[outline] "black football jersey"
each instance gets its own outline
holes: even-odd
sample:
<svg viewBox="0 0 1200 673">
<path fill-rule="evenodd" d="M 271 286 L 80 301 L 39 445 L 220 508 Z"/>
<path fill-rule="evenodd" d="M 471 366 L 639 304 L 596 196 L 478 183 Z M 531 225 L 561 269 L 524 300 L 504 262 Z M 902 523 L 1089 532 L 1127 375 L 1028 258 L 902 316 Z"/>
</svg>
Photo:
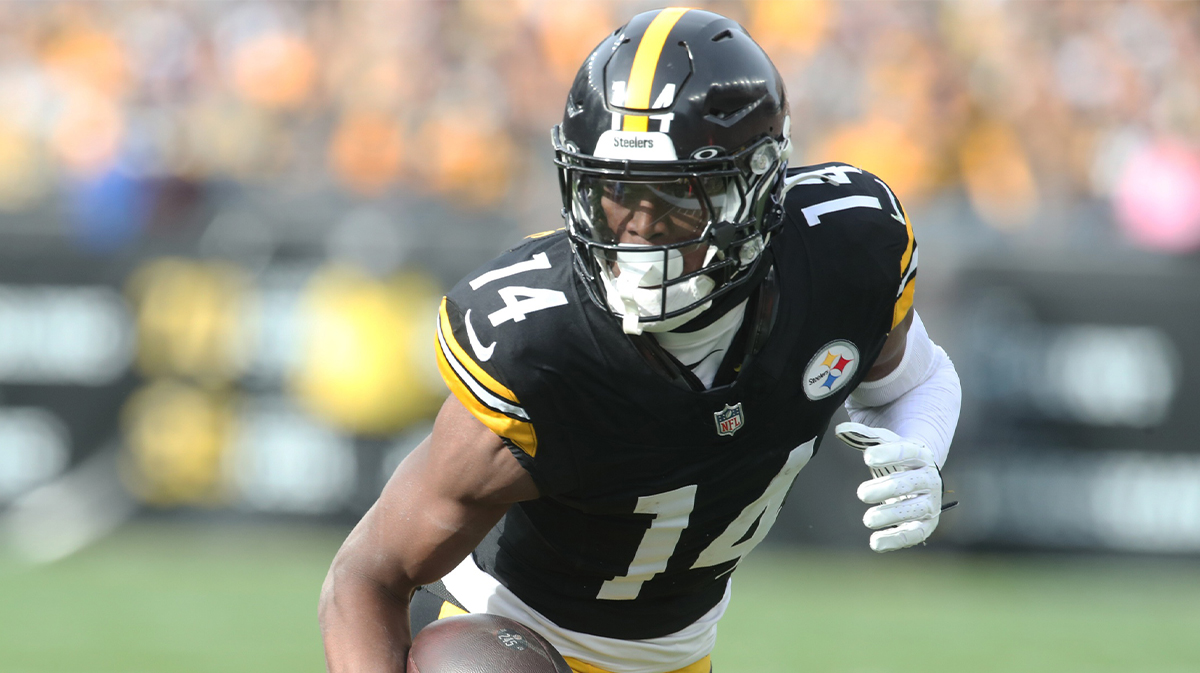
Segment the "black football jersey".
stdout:
<svg viewBox="0 0 1200 673">
<path fill-rule="evenodd" d="M 871 174 L 846 165 L 826 164 L 789 171 L 784 223 L 768 247 L 778 293 L 773 327 L 755 355 L 743 364 L 732 383 L 702 390 L 682 386 L 651 366 L 614 317 L 593 303 L 573 271 L 570 241 L 562 231 L 531 237 L 462 281 L 443 299 L 437 333 L 437 357 L 443 377 L 459 400 L 507 443 L 540 488 L 541 498 L 513 506 L 476 552 L 475 562 L 532 607 L 564 628 L 615 638 L 644 639 L 670 634 L 697 620 L 721 600 L 729 573 L 771 528 L 795 475 L 808 461 L 835 411 L 869 370 L 890 331 L 911 307 L 917 254 L 911 228 L 890 189 Z"/>
</svg>

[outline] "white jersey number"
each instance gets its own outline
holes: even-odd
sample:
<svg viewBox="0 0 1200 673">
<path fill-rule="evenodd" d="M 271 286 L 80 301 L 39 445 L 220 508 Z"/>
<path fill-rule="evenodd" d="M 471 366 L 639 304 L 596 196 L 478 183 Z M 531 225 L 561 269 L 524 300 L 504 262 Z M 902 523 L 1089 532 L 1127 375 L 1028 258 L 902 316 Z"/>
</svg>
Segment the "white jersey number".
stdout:
<svg viewBox="0 0 1200 673">
<path fill-rule="evenodd" d="M 689 485 L 672 491 L 639 498 L 634 512 L 655 514 L 650 527 L 646 532 L 625 575 L 604 582 L 596 598 L 614 600 L 630 600 L 636 598 L 643 583 L 665 569 L 683 531 L 687 527 L 690 514 L 694 507 L 697 485 Z"/>
<path fill-rule="evenodd" d="M 822 224 L 821 217 L 827 214 L 857 208 L 869 208 L 885 210 L 878 198 L 867 195 L 853 195 L 820 202 L 800 209 L 809 227 Z M 797 174 L 785 179 L 785 190 L 805 185 L 832 184 L 842 185 L 851 183 L 850 173 L 861 174 L 861 169 L 845 165 L 835 165 L 816 170 Z M 876 179 L 888 195 L 891 207 L 890 216 L 901 224 L 905 224 L 894 195 L 884 182 Z"/>
<path fill-rule="evenodd" d="M 597 599 L 628 600 L 636 599 L 644 583 L 665 570 L 693 511 L 697 486 L 689 485 L 672 491 L 639 498 L 635 513 L 649 513 L 655 515 L 638 548 L 626 573 L 605 582 L 597 595 Z M 774 523 L 789 488 L 798 473 L 811 457 L 816 438 L 791 451 L 785 464 L 768 485 L 761 496 L 746 506 L 718 537 L 701 552 L 691 569 L 715 566 L 730 561 L 740 562 L 765 536 Z M 752 535 L 746 536 L 756 521 L 757 527 Z"/>
<path fill-rule="evenodd" d="M 493 327 L 508 321 L 521 322 L 532 312 L 567 304 L 565 293 L 557 290 L 519 286 L 504 286 L 497 291 L 505 303 L 505 307 L 489 314 L 488 318 Z M 469 282 L 470 286 L 474 291 L 491 282 L 529 271 L 551 269 L 551 264 L 546 253 L 542 252 L 534 255 L 530 259 L 484 273 Z"/>
</svg>

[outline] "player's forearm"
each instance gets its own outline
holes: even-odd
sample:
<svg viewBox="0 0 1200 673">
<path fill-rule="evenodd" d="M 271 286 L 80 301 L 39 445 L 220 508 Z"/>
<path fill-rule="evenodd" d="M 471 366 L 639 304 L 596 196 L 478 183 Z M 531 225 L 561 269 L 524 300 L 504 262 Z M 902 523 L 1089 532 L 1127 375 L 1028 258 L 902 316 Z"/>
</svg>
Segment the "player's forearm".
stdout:
<svg viewBox="0 0 1200 673">
<path fill-rule="evenodd" d="M 937 466 L 941 467 L 945 462 L 958 420 L 961 403 L 961 385 L 953 364 L 944 351 L 931 341 L 919 317 L 913 313 L 914 321 L 908 333 L 908 344 L 901 363 L 884 379 L 863 383 L 847 398 L 846 407 L 852 421 L 873 427 L 884 427 L 902 436 L 920 441 L 934 451 Z"/>
<path fill-rule="evenodd" d="M 336 558 L 322 588 L 319 606 L 319 620 L 326 653 L 327 668 L 330 673 L 404 673 L 411 641 L 408 599 L 412 592 L 390 588 L 359 573 L 347 562 Z"/>
</svg>

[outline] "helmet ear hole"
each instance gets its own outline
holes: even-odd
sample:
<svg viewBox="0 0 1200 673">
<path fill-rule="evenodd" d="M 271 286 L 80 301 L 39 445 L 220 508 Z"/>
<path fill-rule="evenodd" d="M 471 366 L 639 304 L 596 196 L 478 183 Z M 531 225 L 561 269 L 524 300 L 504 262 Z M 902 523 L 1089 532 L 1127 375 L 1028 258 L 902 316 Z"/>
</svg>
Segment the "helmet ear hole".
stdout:
<svg viewBox="0 0 1200 673">
<path fill-rule="evenodd" d="M 752 172 L 756 175 L 764 175 L 779 156 L 779 149 L 777 144 L 773 140 L 759 147 L 751 156 L 749 166 Z"/>
<path fill-rule="evenodd" d="M 755 261 L 761 253 L 765 246 L 762 236 L 755 236 L 740 247 L 739 252 L 739 261 L 742 267 L 748 266 Z"/>
</svg>

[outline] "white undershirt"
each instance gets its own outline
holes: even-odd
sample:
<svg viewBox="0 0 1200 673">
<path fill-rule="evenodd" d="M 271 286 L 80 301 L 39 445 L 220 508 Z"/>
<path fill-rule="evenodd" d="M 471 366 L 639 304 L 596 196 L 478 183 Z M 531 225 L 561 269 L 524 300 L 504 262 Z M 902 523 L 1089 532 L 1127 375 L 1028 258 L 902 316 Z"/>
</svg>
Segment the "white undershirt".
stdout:
<svg viewBox="0 0 1200 673">
<path fill-rule="evenodd" d="M 625 640 L 583 633 L 563 628 L 526 604 L 494 578 L 477 567 L 472 557 L 468 557 L 442 579 L 445 587 L 468 612 L 494 614 L 510 618 L 529 626 L 547 639 L 563 656 L 575 658 L 614 673 L 659 673 L 681 669 L 708 655 L 715 645 L 717 626 L 729 603 L 731 592 L 729 581 L 719 603 L 693 623 L 674 633 L 661 637 L 638 640 Z"/>
<path fill-rule="evenodd" d="M 743 322 L 748 301 L 745 300 L 708 326 L 693 332 L 671 332 L 651 333 L 659 344 L 680 362 L 689 367 L 706 388 L 711 387 L 722 362 Z"/>
</svg>

